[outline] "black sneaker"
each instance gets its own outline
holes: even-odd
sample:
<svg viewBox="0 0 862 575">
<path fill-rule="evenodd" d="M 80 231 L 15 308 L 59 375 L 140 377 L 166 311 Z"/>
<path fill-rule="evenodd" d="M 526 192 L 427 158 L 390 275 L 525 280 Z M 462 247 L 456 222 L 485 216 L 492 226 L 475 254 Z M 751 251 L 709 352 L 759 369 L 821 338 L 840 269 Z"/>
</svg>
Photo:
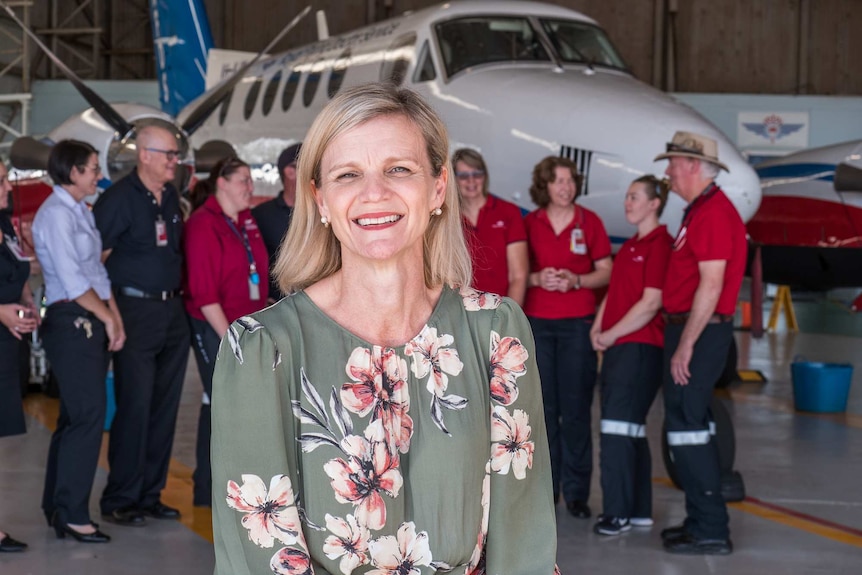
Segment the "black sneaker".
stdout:
<svg viewBox="0 0 862 575">
<path fill-rule="evenodd" d="M 610 518 L 606 517 L 602 517 L 594 526 L 594 532 L 600 535 L 605 535 L 609 536 L 618 535 L 631 529 L 631 525 L 628 518 L 620 518 L 614 517 Z"/>
<path fill-rule="evenodd" d="M 690 534 L 687 534 L 676 538 L 664 540 L 663 545 L 665 550 L 671 553 L 677 554 L 696 555 L 727 555 L 732 553 L 733 549 L 732 543 L 729 539 L 706 539 L 698 538 Z"/>
</svg>

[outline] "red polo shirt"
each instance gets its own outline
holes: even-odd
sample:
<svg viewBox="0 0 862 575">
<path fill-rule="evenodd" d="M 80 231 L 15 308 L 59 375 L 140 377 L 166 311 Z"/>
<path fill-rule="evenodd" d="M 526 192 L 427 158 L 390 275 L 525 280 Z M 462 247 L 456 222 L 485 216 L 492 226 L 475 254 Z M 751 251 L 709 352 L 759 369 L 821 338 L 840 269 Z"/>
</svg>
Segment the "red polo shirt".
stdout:
<svg viewBox="0 0 862 575">
<path fill-rule="evenodd" d="M 641 239 L 636 236 L 625 242 L 615 257 L 602 322 L 602 330 L 606 331 L 615 325 L 642 297 L 645 288 L 663 289 L 673 240 L 665 225 L 661 225 Z M 651 321 L 640 329 L 617 339 L 616 344 L 627 343 L 643 343 L 663 347 L 664 340 L 663 336 L 664 322 L 661 314 L 657 313 Z"/>
<path fill-rule="evenodd" d="M 747 248 L 745 227 L 736 209 L 720 189 L 714 185 L 693 201 L 684 217 L 682 225 L 674 241 L 663 291 L 663 307 L 667 313 L 686 313 L 691 311 L 695 293 L 700 281 L 698 263 L 704 261 L 723 260 L 727 261 L 722 290 L 714 313 L 729 315 L 735 312 L 736 303 L 746 264 Z"/>
<path fill-rule="evenodd" d="M 261 298 L 254 300 L 250 299 L 249 280 L 249 263 L 244 243 L 232 229 L 214 196 L 210 196 L 203 205 L 190 215 L 185 227 L 184 248 L 186 267 L 185 305 L 189 314 L 196 319 L 206 320 L 199 308 L 214 303 L 220 303 L 229 322 L 265 307 L 268 295 L 268 254 L 258 227 L 249 210 L 238 213 L 237 231 L 245 229 L 259 276 L 258 288 Z"/>
<path fill-rule="evenodd" d="M 576 274 L 584 275 L 594 271 L 593 262 L 610 256 L 611 251 L 610 242 L 602 221 L 594 212 L 576 205 L 574 219 L 559 235 L 555 234 L 545 209 L 541 208 L 530 213 L 524 219 L 527 234 L 532 273 L 548 267 L 567 269 Z M 530 287 L 527 291 L 524 308 L 525 315 L 546 319 L 576 318 L 592 315 L 596 310 L 596 298 L 592 289 L 573 289 L 566 292 L 548 291 L 540 287 Z M 586 247 L 585 254 L 573 253 L 573 234 L 582 234 Z"/>
<path fill-rule="evenodd" d="M 478 214 L 477 223 L 475 227 L 464 217 L 463 221 L 465 234 L 473 265 L 473 287 L 479 290 L 508 296 L 509 274 L 507 256 L 507 248 L 510 244 L 521 241 L 526 241 L 527 237 L 520 209 L 512 203 L 489 195 Z"/>
</svg>

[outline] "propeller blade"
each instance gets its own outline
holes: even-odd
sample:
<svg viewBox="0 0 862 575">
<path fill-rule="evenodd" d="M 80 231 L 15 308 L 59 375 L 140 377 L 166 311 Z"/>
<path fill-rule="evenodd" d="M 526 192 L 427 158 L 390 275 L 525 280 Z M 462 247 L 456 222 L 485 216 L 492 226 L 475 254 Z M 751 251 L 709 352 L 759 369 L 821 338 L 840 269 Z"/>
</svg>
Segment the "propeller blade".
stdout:
<svg viewBox="0 0 862 575">
<path fill-rule="evenodd" d="M 294 27 L 310 12 L 311 6 L 309 5 L 288 23 L 277 36 L 250 61 L 236 72 L 227 80 L 221 84 L 193 110 L 183 124 L 182 129 L 189 135 L 193 134 L 206 120 L 242 78 L 246 71 L 252 67 L 262 56 L 268 52 Z"/>
<path fill-rule="evenodd" d="M 13 141 L 10 151 L 10 159 L 11 163 L 16 169 L 27 170 L 46 170 L 51 149 L 51 146 L 41 141 L 28 136 L 22 136 Z"/>
<path fill-rule="evenodd" d="M 0 6 L 7 12 L 11 19 L 17 23 L 25 33 L 29 37 L 44 51 L 51 60 L 63 73 L 75 87 L 84 99 L 95 109 L 98 114 L 123 137 L 132 130 L 132 126 L 113 109 L 110 104 L 85 85 L 81 79 L 69 68 L 42 42 L 40 38 L 22 22 L 5 2 L 0 2 Z"/>
<path fill-rule="evenodd" d="M 200 148 L 195 150 L 194 155 L 194 171 L 199 172 L 209 172 L 217 162 L 226 157 L 236 156 L 236 152 L 233 146 L 228 142 L 221 140 L 209 140 L 203 144 Z"/>
</svg>

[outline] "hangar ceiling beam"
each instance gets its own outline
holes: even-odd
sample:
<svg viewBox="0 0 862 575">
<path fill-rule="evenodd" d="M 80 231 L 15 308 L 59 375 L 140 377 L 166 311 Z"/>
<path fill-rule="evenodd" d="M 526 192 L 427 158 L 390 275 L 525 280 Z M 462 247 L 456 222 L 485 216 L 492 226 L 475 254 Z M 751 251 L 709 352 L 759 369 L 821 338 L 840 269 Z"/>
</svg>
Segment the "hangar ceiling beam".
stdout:
<svg viewBox="0 0 862 575">
<path fill-rule="evenodd" d="M 51 49 L 59 57 L 82 78 L 99 78 L 99 69 L 102 29 L 100 25 L 102 13 L 101 0 L 50 0 L 48 26 L 44 28 L 36 28 L 36 33 L 46 38 Z M 48 78 L 55 79 L 64 77 L 53 63 L 48 63 Z"/>
</svg>

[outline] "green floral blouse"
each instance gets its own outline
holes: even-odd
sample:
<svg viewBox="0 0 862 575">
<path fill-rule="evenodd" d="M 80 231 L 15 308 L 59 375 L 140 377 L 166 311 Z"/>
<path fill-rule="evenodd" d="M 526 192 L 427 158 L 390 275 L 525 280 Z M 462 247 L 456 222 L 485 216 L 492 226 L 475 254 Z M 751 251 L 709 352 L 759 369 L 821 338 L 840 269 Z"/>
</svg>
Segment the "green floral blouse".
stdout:
<svg viewBox="0 0 862 575">
<path fill-rule="evenodd" d="M 555 570 L 556 532 L 550 468 L 539 381 L 531 332 L 525 316 L 511 300 L 469 289 L 446 289 L 421 333 L 397 348 L 373 345 L 341 328 L 301 291 L 260 312 L 236 321 L 223 341 L 215 370 L 212 409 L 213 513 L 217 575 L 237 575 L 253 573 L 411 575 L 442 573 L 505 575 L 552 574 Z"/>
</svg>

